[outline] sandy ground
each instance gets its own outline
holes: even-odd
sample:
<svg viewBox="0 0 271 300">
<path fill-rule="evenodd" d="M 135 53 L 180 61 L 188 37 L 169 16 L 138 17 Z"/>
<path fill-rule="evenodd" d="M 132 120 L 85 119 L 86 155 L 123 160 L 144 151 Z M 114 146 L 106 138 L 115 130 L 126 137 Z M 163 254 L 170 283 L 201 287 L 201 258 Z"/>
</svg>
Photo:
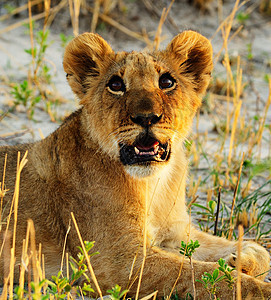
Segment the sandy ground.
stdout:
<svg viewBox="0 0 271 300">
<path fill-rule="evenodd" d="M 268 85 L 264 78 L 265 73 L 271 75 L 271 18 L 260 14 L 257 7 L 253 9 L 253 5 L 257 5 L 257 1 L 250 1 L 238 11 L 247 12 L 252 11 L 250 18 L 245 21 L 243 30 L 229 43 L 230 53 L 233 60 L 239 55 L 245 60 L 248 54 L 248 45 L 251 44 L 251 50 L 253 57 L 250 64 L 245 65 L 244 74 L 244 81 L 249 82 L 243 97 L 243 113 L 251 116 L 262 114 L 265 103 L 268 97 Z M 23 49 L 30 49 L 30 38 L 25 32 L 25 27 L 20 27 L 14 30 L 1 34 L 2 30 L 15 23 L 19 19 L 10 19 L 4 22 L 0 22 L 0 112 L 8 111 L 12 99 L 9 93 L 10 90 L 4 81 L 20 83 L 26 78 L 30 57 Z M 187 29 L 193 29 L 211 39 L 214 50 L 214 56 L 219 52 L 223 44 L 221 32 L 215 33 L 220 23 L 216 7 L 216 0 L 211 6 L 210 13 L 204 14 L 185 2 L 180 0 L 174 3 L 170 13 L 170 17 L 175 25 L 164 24 L 162 34 L 164 39 L 161 44 L 162 49 L 178 32 Z M 0 145 L 12 145 L 23 142 L 30 142 L 40 139 L 42 134 L 47 136 L 59 126 L 59 122 L 51 122 L 48 114 L 41 109 L 36 109 L 34 117 L 35 121 L 29 120 L 22 107 L 6 116 L 0 123 Z M 67 101 L 58 107 L 58 116 L 64 116 L 79 107 L 71 91 L 66 81 L 65 74 L 62 68 L 62 59 L 64 51 L 58 34 L 62 32 L 69 36 L 73 33 L 71 27 L 67 27 L 68 21 L 67 14 L 62 13 L 52 26 L 49 38 L 53 42 L 47 50 L 46 58 L 52 67 L 53 83 L 56 89 L 51 92 L 59 93 Z M 155 32 L 159 22 L 158 17 L 150 14 L 139 0 L 137 3 L 131 1 L 127 5 L 127 14 L 124 21 L 128 28 L 137 31 L 145 29 L 148 33 Z M 145 47 L 144 43 L 127 36 L 116 29 L 106 25 L 106 29 L 98 31 L 112 46 L 116 50 L 139 50 Z M 223 118 L 223 113 L 219 115 L 213 115 L 201 114 L 199 121 L 199 133 L 207 132 L 209 137 L 217 137 L 213 130 L 214 124 Z M 225 71 L 220 60 L 215 64 L 214 77 L 225 78 Z M 262 158 L 270 156 L 270 133 L 262 146 Z M 80 20 L 80 32 L 88 31 L 91 17 L 82 16 Z M 234 0 L 229 0 L 224 3 L 223 10 L 223 17 L 228 16 L 234 5 Z M 220 111 L 225 110 L 225 104 L 215 98 L 213 107 L 220 107 Z M 215 151 L 217 145 L 210 140 L 205 150 L 209 152 Z M 269 109 L 266 123 L 271 125 L 271 110 Z M 239 21 L 234 21 L 233 29 L 236 30 L 240 25 Z M 157 6 L 162 5 L 169 1 L 157 1 Z M 199 167 L 206 168 L 206 164 L 202 162 Z M 206 201 L 206 196 L 203 196 L 203 201 Z M 21 19 L 27 16 L 21 15 Z M 1 14 L 5 13 L 2 8 Z"/>
</svg>

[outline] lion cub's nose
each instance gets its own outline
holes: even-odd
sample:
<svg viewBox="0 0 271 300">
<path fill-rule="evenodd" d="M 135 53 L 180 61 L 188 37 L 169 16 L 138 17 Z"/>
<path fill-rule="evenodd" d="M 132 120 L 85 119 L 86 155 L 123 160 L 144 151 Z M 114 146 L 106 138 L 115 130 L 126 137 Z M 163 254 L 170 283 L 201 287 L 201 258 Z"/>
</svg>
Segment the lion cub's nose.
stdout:
<svg viewBox="0 0 271 300">
<path fill-rule="evenodd" d="M 159 115 L 152 113 L 148 114 L 138 114 L 135 116 L 131 116 L 131 119 L 134 123 L 139 125 L 145 128 L 145 127 L 149 127 L 157 123 L 161 120 L 162 115 Z"/>
</svg>

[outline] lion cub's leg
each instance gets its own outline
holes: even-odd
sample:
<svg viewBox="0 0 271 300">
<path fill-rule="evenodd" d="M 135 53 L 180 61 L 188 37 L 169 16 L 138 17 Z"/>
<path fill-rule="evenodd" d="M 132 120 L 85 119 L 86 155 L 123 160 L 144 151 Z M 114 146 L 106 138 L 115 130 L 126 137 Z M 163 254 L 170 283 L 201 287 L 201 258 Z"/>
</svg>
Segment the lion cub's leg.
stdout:
<svg viewBox="0 0 271 300">
<path fill-rule="evenodd" d="M 233 267 L 237 266 L 236 265 L 237 251 L 237 242 L 229 241 L 224 238 L 213 236 L 204 232 L 201 232 L 193 228 L 191 234 L 191 239 L 199 241 L 200 246 L 195 253 L 194 258 L 199 260 L 206 261 L 216 261 L 220 258 L 225 259 L 228 264 Z M 253 242 L 245 242 L 242 244 L 241 259 L 242 272 L 252 276 L 256 276 L 260 279 L 264 279 L 267 274 L 266 272 L 269 270 L 269 266 L 270 258 L 268 252 L 261 246 Z"/>
<path fill-rule="evenodd" d="M 187 293 L 193 294 L 192 275 L 191 266 L 188 260 L 183 257 L 168 252 L 158 247 L 152 247 L 147 250 L 147 254 L 140 290 L 141 295 L 147 295 L 152 291 L 158 290 L 158 296 L 168 295 L 175 283 L 177 278 L 179 278 L 176 285 L 176 289 L 180 297 L 185 297 Z M 263 282 L 245 274 L 242 274 L 241 278 L 242 292 L 242 296 L 244 299 L 249 296 L 253 299 L 267 299 L 271 294 L 271 284 Z M 218 264 L 213 262 L 204 262 L 194 260 L 193 264 L 195 280 L 200 280 L 205 271 L 211 274 L 218 266 Z M 234 289 L 230 289 L 226 280 L 223 280 L 218 283 L 217 290 L 217 296 L 222 300 L 235 299 L 234 294 L 236 291 L 236 286 Z M 209 299 L 209 295 L 204 285 L 196 281 L 195 283 L 196 287 L 197 299 Z M 133 295 L 137 287 L 137 282 L 130 288 L 131 295 Z M 236 271 L 231 274 L 235 277 L 237 276 Z M 138 257 L 138 262 L 141 263 L 141 257 Z M 136 268 L 140 268 L 137 262 Z"/>
</svg>

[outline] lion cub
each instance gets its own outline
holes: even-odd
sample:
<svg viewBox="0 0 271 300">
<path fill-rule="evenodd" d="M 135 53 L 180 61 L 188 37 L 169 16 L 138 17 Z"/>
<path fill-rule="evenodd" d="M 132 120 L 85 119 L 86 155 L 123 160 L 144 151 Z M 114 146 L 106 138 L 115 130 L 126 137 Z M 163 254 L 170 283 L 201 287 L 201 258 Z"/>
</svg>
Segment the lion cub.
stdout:
<svg viewBox="0 0 271 300">
<path fill-rule="evenodd" d="M 1 167 L 7 152 L 6 187 L 10 189 L 4 198 L 5 204 L 11 201 L 16 168 L 17 152 L 23 153 L 28 149 L 28 162 L 22 172 L 21 178 L 16 245 L 16 255 L 18 263 L 26 230 L 26 223 L 29 218 L 34 220 L 37 243 L 42 243 L 42 250 L 45 255 L 45 267 L 47 278 L 59 271 L 64 240 L 69 224 L 71 211 L 75 216 L 84 240 L 95 241 L 95 248 L 101 253 L 91 258 L 94 270 L 103 293 L 117 283 L 124 288 L 129 286 L 129 295 L 134 297 L 137 286 L 136 273 L 141 265 L 143 257 L 142 252 L 145 206 L 147 210 L 147 253 L 140 292 L 143 297 L 157 290 L 160 296 L 168 294 L 178 276 L 182 262 L 182 272 L 176 287 L 180 297 L 184 297 L 188 292 L 193 293 L 190 264 L 178 252 L 181 242 L 190 239 L 199 241 L 200 246 L 194 255 L 195 278 L 199 280 L 205 271 L 212 273 L 217 266 L 217 260 L 222 256 L 231 266 L 235 266 L 236 243 L 198 231 L 190 223 L 185 204 L 185 185 L 187 169 L 187 161 L 183 148 L 183 142 L 189 133 L 193 117 L 198 108 L 209 81 L 212 69 L 212 47 L 207 39 L 194 31 L 186 31 L 174 37 L 165 50 L 150 52 L 115 52 L 98 34 L 84 33 L 69 43 L 65 52 L 63 65 L 71 88 L 80 101 L 82 108 L 68 117 L 62 126 L 44 140 L 35 143 L 1 148 Z M 269 266 L 269 254 L 260 246 L 251 242 L 244 242 L 241 259 L 242 269 L 242 295 L 260 299 L 271 295 L 271 285 L 262 281 Z M 73 227 L 68 236 L 67 249 L 71 255 L 76 256 L 79 242 L 76 232 Z M 230 299 L 233 294 L 225 281 L 221 281 L 217 294 L 222 299 Z M 201 283 L 196 282 L 197 299 L 208 299 L 208 293 Z M 133 270 L 131 287 L 129 276 L 135 256 L 137 256 Z"/>
</svg>

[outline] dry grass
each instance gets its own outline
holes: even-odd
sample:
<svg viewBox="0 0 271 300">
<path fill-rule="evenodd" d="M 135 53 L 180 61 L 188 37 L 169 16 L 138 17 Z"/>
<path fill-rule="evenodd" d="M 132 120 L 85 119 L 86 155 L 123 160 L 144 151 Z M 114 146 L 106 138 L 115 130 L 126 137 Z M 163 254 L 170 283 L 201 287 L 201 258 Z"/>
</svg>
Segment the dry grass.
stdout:
<svg viewBox="0 0 271 300">
<path fill-rule="evenodd" d="M 245 196 L 251 192 L 251 182 L 254 178 L 249 177 L 246 185 L 241 180 L 244 161 L 254 161 L 254 154 L 257 153 L 257 159 L 260 159 L 263 140 L 263 134 L 266 129 L 266 122 L 271 102 L 271 82 L 269 78 L 269 95 L 257 125 L 249 125 L 241 116 L 243 102 L 242 98 L 244 89 L 242 63 L 238 56 L 236 66 L 232 65 L 228 48 L 229 44 L 242 29 L 240 25 L 234 32 L 233 23 L 237 12 L 244 3 L 237 0 L 231 14 L 223 18 L 220 2 L 219 13 L 221 23 L 215 34 L 221 33 L 223 40 L 223 44 L 215 59 L 216 63 L 222 58 L 226 74 L 226 96 L 211 94 L 211 98 L 226 102 L 225 129 L 217 139 L 218 149 L 213 155 L 212 166 L 213 174 L 209 184 L 205 184 L 201 176 L 191 176 L 187 194 L 190 201 L 189 208 L 197 201 L 199 190 L 203 188 L 207 198 L 207 204 L 218 194 L 220 199 L 221 189 L 228 191 L 234 189 L 229 217 L 222 219 L 222 225 L 229 220 L 228 238 L 232 239 L 237 225 L 234 216 L 238 191 Z M 33 61 L 30 81 L 40 89 L 40 83 L 37 75 L 40 65 L 35 65 L 34 48 L 34 42 L 32 22 L 44 18 L 44 31 L 48 28 L 59 11 L 69 6 L 70 15 L 74 36 L 79 33 L 79 16 L 81 7 L 93 15 L 90 30 L 94 32 L 100 19 L 129 36 L 145 43 L 151 49 L 158 49 L 161 39 L 162 26 L 174 1 L 173 0 L 167 10 L 163 10 L 159 24 L 153 42 L 146 32 L 139 33 L 133 31 L 121 24 L 110 15 L 113 8 L 121 4 L 110 5 L 110 1 L 100 0 L 94 0 L 94 7 L 89 6 L 86 1 L 72 0 L 62 0 L 52 8 L 49 0 L 33 0 L 17 8 L 12 12 L 1 17 L 0 21 L 4 21 L 17 13 L 28 9 L 29 17 L 12 25 L 0 30 L 0 35 L 13 30 L 28 22 L 30 26 L 30 36 Z M 18 201 L 20 178 L 20 174 L 27 161 L 26 155 L 21 159 L 18 155 L 18 165 L 14 195 L 5 233 L 5 237 L 1 246 L 0 255 L 5 258 L 5 280 L 1 299 L 13 299 L 13 282 L 15 258 L 14 259 Z M 35 290 L 33 298 L 40 299 L 42 295 L 42 291 L 38 284 L 45 278 L 44 261 L 41 246 L 36 250 L 34 224 L 29 220 L 22 254 L 19 285 L 20 289 L 20 297 L 24 298 L 23 291 L 24 285 L 28 280 L 28 288 L 33 294 L 33 289 L 30 285 L 32 271 Z M 208 133 L 201 135 L 197 131 L 196 140 L 198 141 L 190 146 L 189 152 L 193 166 L 198 167 L 201 157 L 206 155 L 204 149 L 209 141 Z M 141 267 L 136 274 L 133 280 L 131 271 L 131 284 L 139 276 L 139 282 L 135 299 L 139 298 L 140 285 L 145 264 L 147 236 L 146 229 L 146 220 L 148 204 L 152 199 L 146 199 L 143 253 L 143 259 Z M 250 222 L 250 227 L 257 222 L 257 203 L 248 212 L 240 211 L 239 220 L 245 227 Z M 243 132 L 248 132 L 247 149 L 245 155 L 237 149 Z M 5 184 L 5 171 L 0 188 L 1 207 L 0 212 L 1 219 L 3 199 L 7 190 Z M 89 271 L 101 299 L 102 295 L 89 259 L 87 261 Z M 32 16 L 32 7 L 44 2 L 44 11 Z M 260 9 L 268 13 L 270 9 L 270 1 L 262 0 L 260 4 Z M 237 299 L 241 299 L 240 280 L 240 264 L 238 264 L 237 291 Z M 238 257 L 240 257 L 241 243 L 244 234 L 242 227 L 239 227 Z M 72 213 L 73 220 L 83 249 L 86 252 L 76 221 Z M 151 298 L 156 299 L 156 292 L 142 299 L 147 300 Z M 14 227 L 9 229 L 10 218 L 14 217 Z M 67 277 L 69 278 L 68 258 L 66 253 Z M 271 242 L 270 235 L 262 240 L 266 243 Z M 217 208 L 216 223 L 220 214 Z M 182 265 L 176 282 L 181 275 Z M 265 179 L 270 181 L 271 173 Z M 228 141 L 229 149 L 225 148 Z M 65 254 L 63 249 L 63 264 Z M 170 297 L 174 290 L 173 286 Z M 12 244 L 10 248 L 6 245 Z"/>
</svg>

